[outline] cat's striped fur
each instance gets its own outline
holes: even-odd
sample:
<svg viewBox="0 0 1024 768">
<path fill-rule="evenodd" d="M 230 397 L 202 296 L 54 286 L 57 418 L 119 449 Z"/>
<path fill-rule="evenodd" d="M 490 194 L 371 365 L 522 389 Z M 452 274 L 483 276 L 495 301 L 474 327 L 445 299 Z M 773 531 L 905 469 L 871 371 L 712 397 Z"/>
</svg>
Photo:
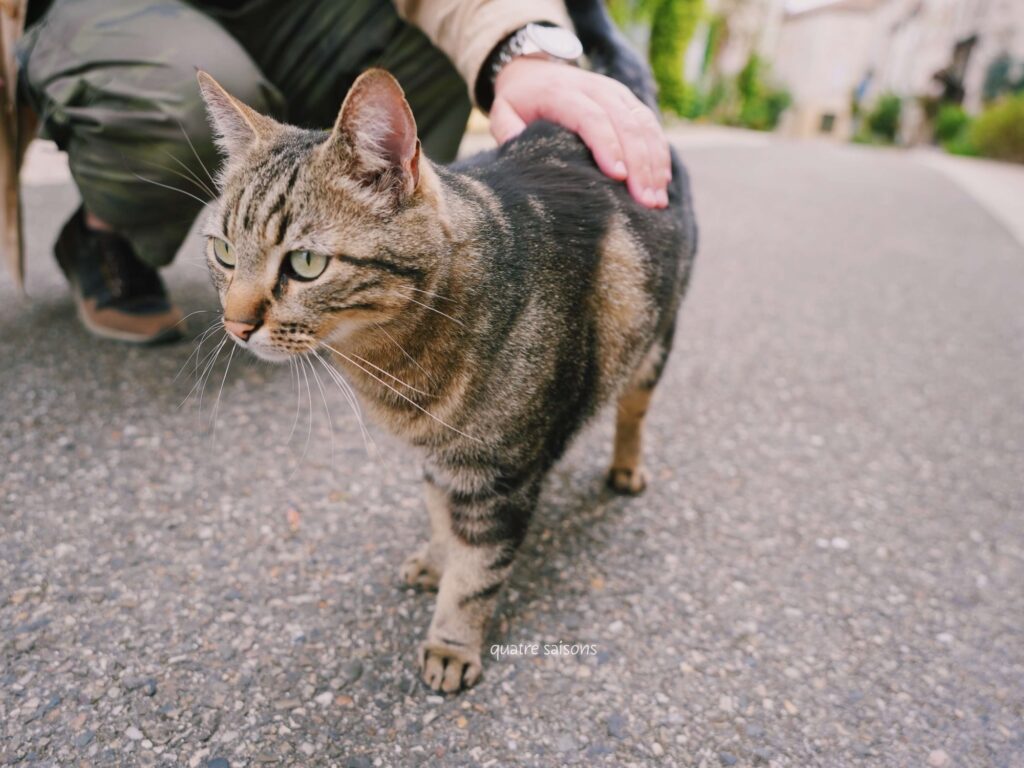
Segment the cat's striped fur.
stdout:
<svg viewBox="0 0 1024 768">
<path fill-rule="evenodd" d="M 632 201 L 624 186 L 604 177 L 577 136 L 548 123 L 536 123 L 505 146 L 448 167 L 435 167 L 420 156 L 411 115 L 395 80 L 379 70 L 366 73 L 354 84 L 332 133 L 281 126 L 232 99 L 206 74 L 199 79 L 228 160 L 221 178 L 222 193 L 208 222 L 211 272 L 227 318 L 254 327 L 244 346 L 269 360 L 327 351 L 380 421 L 423 451 L 431 538 L 402 567 L 407 583 L 439 589 L 436 611 L 420 656 L 421 675 L 432 688 L 451 692 L 477 681 L 485 628 L 528 526 L 545 475 L 586 420 L 604 403 L 619 400 L 616 446 L 608 483 L 622 493 L 643 491 L 640 436 L 644 414 L 671 347 L 677 311 L 688 280 L 695 248 L 695 228 L 685 172 L 674 156 L 669 209 L 652 211 Z M 331 256 L 324 274 L 306 283 L 281 266 L 295 249 Z M 230 269 L 211 255 L 217 239 L 229 243 L 236 260 Z"/>
</svg>

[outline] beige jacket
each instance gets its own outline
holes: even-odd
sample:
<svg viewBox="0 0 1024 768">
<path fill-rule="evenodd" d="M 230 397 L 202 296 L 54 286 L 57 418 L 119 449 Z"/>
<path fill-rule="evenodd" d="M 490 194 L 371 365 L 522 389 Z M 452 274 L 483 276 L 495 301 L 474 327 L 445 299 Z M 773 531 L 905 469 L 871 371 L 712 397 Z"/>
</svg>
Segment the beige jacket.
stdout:
<svg viewBox="0 0 1024 768">
<path fill-rule="evenodd" d="M 471 98 L 479 71 L 490 52 L 505 36 L 532 21 L 547 21 L 571 28 L 563 0 L 394 0 L 399 14 L 424 32 L 439 49 L 446 53 L 468 85 Z M 23 30 L 28 0 L 0 0 L 0 151 L 0 251 L 18 285 L 23 287 L 24 269 L 19 171 L 28 143 L 35 134 L 34 116 L 16 101 L 17 74 L 14 47 Z"/>
</svg>

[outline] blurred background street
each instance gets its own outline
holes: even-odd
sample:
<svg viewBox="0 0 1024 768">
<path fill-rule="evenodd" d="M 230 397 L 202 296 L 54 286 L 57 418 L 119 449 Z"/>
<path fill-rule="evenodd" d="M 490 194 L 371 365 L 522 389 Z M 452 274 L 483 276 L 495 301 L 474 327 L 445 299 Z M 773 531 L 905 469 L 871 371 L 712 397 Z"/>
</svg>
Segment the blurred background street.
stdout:
<svg viewBox="0 0 1024 768">
<path fill-rule="evenodd" d="M 608 0 L 619 23 L 637 45 L 648 50 L 663 110 L 689 120 L 776 131 L 787 137 L 878 145 L 933 146 L 955 156 L 979 156 L 1024 163 L 1024 4 L 1016 0 Z"/>
<path fill-rule="evenodd" d="M 143 350 L 95 340 L 82 331 L 49 249 L 77 197 L 58 156 L 38 145 L 27 172 L 28 301 L 5 278 L 0 287 L 0 763 L 59 765 L 383 765 L 1020 766 L 1024 759 L 1024 254 L 1018 212 L 1024 181 L 1020 169 L 942 155 L 783 138 L 706 126 L 672 130 L 692 176 L 701 230 L 700 256 L 672 360 L 650 417 L 651 488 L 637 500 L 609 499 L 600 488 L 611 445 L 608 413 L 583 437 L 552 477 L 493 633 L 494 642 L 594 643 L 598 655 L 486 661 L 483 683 L 458 699 L 429 696 L 413 674 L 413 650 L 429 618 L 430 599 L 399 586 L 396 568 L 426 532 L 416 465 L 402 447 L 371 426 L 377 451 L 369 455 L 340 392 L 326 388 L 333 434 L 315 387 L 309 404 L 288 371 L 240 358 L 217 363 L 201 406 L 191 398 L 193 343 Z M 197 240 L 191 239 L 168 274 L 170 289 L 188 312 L 216 308 Z M 210 323 L 199 313 L 190 319 L 193 338 Z"/>
</svg>

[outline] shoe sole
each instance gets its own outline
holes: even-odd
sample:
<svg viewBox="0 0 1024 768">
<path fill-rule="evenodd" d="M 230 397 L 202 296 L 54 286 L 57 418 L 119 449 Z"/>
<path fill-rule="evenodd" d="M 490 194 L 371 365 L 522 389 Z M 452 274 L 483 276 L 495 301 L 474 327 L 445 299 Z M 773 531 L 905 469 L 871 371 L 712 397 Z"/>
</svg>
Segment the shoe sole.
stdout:
<svg viewBox="0 0 1024 768">
<path fill-rule="evenodd" d="M 93 323 L 84 310 L 77 292 L 74 295 L 76 307 L 76 313 L 83 326 L 94 336 L 106 339 L 139 346 L 154 346 L 181 340 L 184 336 L 183 329 L 178 327 L 181 323 L 163 330 L 152 336 L 147 336 L 113 329 Z"/>
</svg>

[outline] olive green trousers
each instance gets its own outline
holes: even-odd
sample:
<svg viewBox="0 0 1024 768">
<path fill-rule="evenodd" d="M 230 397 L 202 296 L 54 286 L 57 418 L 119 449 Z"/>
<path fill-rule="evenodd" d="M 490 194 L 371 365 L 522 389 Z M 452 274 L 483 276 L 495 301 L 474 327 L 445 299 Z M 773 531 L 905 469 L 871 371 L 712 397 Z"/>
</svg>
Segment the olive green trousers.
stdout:
<svg viewBox="0 0 1024 768">
<path fill-rule="evenodd" d="M 129 239 L 139 257 L 154 268 L 170 263 L 202 205 L 210 199 L 219 161 L 196 82 L 196 68 L 207 70 L 234 95 L 261 112 L 303 127 L 330 128 L 350 84 L 369 66 L 385 67 L 398 78 L 412 107 L 426 155 L 442 162 L 454 159 L 470 110 L 467 88 L 448 59 L 419 30 L 401 20 L 386 0 L 244 0 L 232 3 L 172 0 L 56 0 L 44 16 L 28 29 L 19 47 L 22 94 L 40 115 L 42 136 L 52 139 L 68 154 L 71 171 L 86 208 Z"/>
</svg>

